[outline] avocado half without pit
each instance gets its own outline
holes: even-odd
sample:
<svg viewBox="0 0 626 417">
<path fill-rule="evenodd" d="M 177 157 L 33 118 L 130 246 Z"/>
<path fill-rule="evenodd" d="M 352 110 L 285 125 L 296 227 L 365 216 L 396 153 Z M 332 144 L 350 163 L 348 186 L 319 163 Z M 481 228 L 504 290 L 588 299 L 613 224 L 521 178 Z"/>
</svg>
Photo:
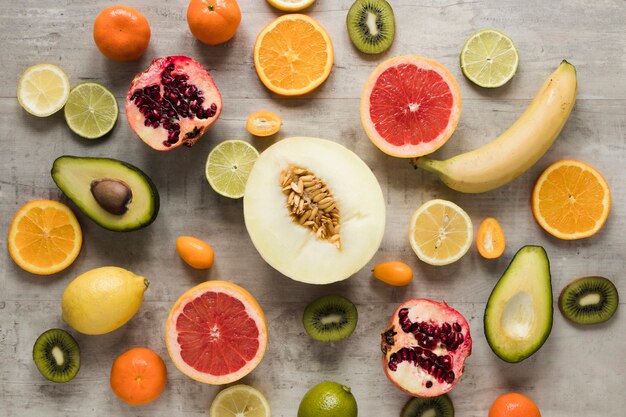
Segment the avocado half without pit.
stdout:
<svg viewBox="0 0 626 417">
<path fill-rule="evenodd" d="M 494 353 L 506 362 L 519 362 L 533 355 L 546 341 L 552 329 L 553 317 L 553 303 L 550 268 L 548 257 L 544 249 L 539 246 L 525 246 L 519 250 L 491 293 L 486 308 L 484 318 L 484 327 L 487 340 Z"/>
<path fill-rule="evenodd" d="M 150 178 L 138 168 L 125 162 L 108 158 L 99 158 L 68 156 L 61 156 L 55 160 L 51 173 L 53 179 L 62 192 L 86 215 L 103 228 L 114 231 L 130 231 L 142 228 L 152 223 L 155 219 L 159 210 L 159 195 L 156 187 Z"/>
</svg>

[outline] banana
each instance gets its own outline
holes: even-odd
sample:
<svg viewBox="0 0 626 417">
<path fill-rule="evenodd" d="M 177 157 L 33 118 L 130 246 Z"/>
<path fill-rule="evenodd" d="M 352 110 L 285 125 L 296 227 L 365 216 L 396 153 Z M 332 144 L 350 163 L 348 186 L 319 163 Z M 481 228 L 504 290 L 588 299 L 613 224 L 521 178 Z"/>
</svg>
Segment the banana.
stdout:
<svg viewBox="0 0 626 417">
<path fill-rule="evenodd" d="M 550 147 L 558 136 L 569 116 L 576 100 L 577 88 L 576 68 L 564 59 L 560 65 L 544 83 L 526 110 L 512 126 L 493 141 L 473 151 L 462 154 L 447 160 L 437 160 L 427 157 L 416 158 L 411 161 L 414 166 L 435 173 L 446 185 L 455 190 L 466 193 L 479 193 L 492 190 L 508 183 L 525 172 L 539 160 Z"/>
</svg>

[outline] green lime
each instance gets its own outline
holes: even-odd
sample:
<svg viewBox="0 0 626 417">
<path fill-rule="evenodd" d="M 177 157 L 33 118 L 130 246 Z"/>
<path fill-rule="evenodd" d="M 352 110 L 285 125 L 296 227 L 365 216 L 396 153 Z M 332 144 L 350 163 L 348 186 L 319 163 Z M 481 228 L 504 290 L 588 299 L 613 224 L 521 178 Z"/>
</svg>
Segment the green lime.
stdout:
<svg viewBox="0 0 626 417">
<path fill-rule="evenodd" d="M 303 398 L 300 404 L 297 417 L 357 417 L 358 413 L 356 400 L 348 387 L 342 385 L 335 382 L 322 382 L 309 390 Z"/>
<path fill-rule="evenodd" d="M 64 112 L 66 121 L 71 130 L 81 137 L 88 139 L 94 139 L 102 137 L 110 131 L 115 125 L 118 115 L 118 107 L 117 102 L 113 94 L 103 86 L 99 84 L 91 82 L 85 82 L 77 85 L 71 89 L 68 100 L 65 105 Z"/>
<path fill-rule="evenodd" d="M 466 42 L 461 52 L 460 59 L 460 63 L 463 74 L 471 81 L 479 86 L 487 88 L 494 88 L 502 86 L 510 80 L 515 74 L 518 66 L 519 60 L 518 52 L 510 38 L 504 34 L 498 31 L 490 29 L 486 29 L 473 34 Z"/>
<path fill-rule="evenodd" d="M 207 180 L 214 191 L 223 196 L 236 199 L 243 197 L 247 180 L 253 166 L 259 155 L 258 151 L 250 144 L 241 140 L 227 140 L 217 145 L 210 153 L 207 159 L 205 172 Z"/>
</svg>

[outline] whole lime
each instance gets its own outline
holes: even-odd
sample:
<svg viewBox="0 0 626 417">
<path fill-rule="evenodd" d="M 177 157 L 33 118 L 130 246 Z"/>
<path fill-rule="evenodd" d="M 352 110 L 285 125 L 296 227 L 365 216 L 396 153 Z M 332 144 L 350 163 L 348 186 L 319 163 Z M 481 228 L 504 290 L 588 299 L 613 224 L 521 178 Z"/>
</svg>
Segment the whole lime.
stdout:
<svg viewBox="0 0 626 417">
<path fill-rule="evenodd" d="M 358 413 L 356 400 L 351 392 L 350 388 L 338 383 L 326 381 L 319 384 L 310 389 L 304 396 L 300 404 L 298 411 L 298 417 L 357 417 Z"/>
</svg>

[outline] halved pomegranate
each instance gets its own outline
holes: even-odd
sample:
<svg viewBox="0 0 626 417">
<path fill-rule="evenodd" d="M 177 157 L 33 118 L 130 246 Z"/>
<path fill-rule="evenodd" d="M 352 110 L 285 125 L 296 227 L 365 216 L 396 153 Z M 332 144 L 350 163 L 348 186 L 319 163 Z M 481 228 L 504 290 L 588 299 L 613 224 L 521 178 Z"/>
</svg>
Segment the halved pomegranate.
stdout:
<svg viewBox="0 0 626 417">
<path fill-rule="evenodd" d="M 131 84 L 126 101 L 126 115 L 131 128 L 146 144 L 159 151 L 167 151 L 183 145 L 191 147 L 219 117 L 222 107 L 221 95 L 209 73 L 197 61 L 185 56 L 169 56 L 155 59 L 147 70 L 135 76 Z"/>
<path fill-rule="evenodd" d="M 400 305 L 390 320 L 387 330 L 382 335 L 381 347 L 383 354 L 383 366 L 386 374 L 391 382 L 410 395 L 424 397 L 432 397 L 441 395 L 449 391 L 457 384 L 463 373 L 465 360 L 471 353 L 472 342 L 468 323 L 460 313 L 446 304 L 424 299 L 412 299 Z"/>
</svg>

